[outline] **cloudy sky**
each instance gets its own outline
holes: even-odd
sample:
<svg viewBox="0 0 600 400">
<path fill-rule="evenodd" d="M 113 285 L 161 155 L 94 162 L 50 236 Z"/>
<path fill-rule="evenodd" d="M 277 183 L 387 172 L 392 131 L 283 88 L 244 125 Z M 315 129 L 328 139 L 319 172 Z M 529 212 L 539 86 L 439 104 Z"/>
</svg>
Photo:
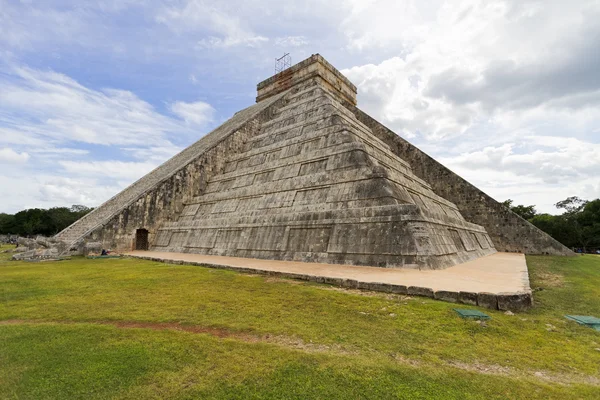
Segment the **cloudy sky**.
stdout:
<svg viewBox="0 0 600 400">
<path fill-rule="evenodd" d="M 556 212 L 553 203 L 573 195 L 591 199 L 600 196 L 600 0 L 511 0 L 497 1 L 309 0 L 305 1 L 243 0 L 213 1 L 191 0 L 0 0 L 0 212 L 14 212 L 24 208 L 99 204 L 254 101 L 257 83 L 273 74 L 274 58 L 290 51 L 294 63 L 319 52 L 358 85 L 358 106 L 499 200 L 513 199 L 518 203 L 537 205 L 540 212 Z"/>
</svg>

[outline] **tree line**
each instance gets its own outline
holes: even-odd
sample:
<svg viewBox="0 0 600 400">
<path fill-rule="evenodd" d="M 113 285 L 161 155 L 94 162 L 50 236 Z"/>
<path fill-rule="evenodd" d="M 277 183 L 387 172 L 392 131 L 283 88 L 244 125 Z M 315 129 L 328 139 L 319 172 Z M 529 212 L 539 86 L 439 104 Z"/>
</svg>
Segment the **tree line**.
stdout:
<svg viewBox="0 0 600 400">
<path fill-rule="evenodd" d="M 22 236 L 34 236 L 38 235 L 51 236 L 56 234 L 94 209 L 81 205 L 74 205 L 70 207 L 56 207 L 48 209 L 42 209 L 36 208 L 23 210 L 15 214 L 0 213 L 0 234 L 6 235 L 10 234 Z"/>
<path fill-rule="evenodd" d="M 573 248 L 580 249 L 584 252 L 594 249 L 600 249 L 600 199 L 589 201 L 573 196 L 554 204 L 558 209 L 562 210 L 562 214 L 558 215 L 553 215 L 545 213 L 537 213 L 535 206 L 514 205 L 512 200 L 506 200 L 503 204 L 517 214 L 568 247 Z"/>
</svg>

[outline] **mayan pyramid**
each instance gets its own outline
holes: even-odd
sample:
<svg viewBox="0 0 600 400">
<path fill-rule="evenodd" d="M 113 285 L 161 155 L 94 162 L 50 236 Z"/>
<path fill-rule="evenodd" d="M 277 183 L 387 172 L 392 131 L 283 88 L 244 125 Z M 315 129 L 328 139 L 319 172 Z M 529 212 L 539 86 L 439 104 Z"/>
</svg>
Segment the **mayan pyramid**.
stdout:
<svg viewBox="0 0 600 400">
<path fill-rule="evenodd" d="M 518 251 L 528 253 L 569 254 L 569 250 L 504 207 L 371 118 L 356 107 L 356 87 L 320 55 L 313 56 L 258 84 L 257 104 L 235 114 L 231 119 L 57 235 L 73 249 L 82 247 L 87 242 L 101 242 L 103 247 L 119 251 L 135 249 L 342 264 L 429 269 L 444 268 L 499 251 Z"/>
</svg>

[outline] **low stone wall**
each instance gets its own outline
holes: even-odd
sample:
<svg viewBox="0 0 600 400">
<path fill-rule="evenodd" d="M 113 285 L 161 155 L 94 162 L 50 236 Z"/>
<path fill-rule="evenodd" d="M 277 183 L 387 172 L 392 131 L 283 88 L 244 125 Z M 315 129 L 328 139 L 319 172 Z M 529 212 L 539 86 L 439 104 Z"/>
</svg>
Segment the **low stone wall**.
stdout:
<svg viewBox="0 0 600 400">
<path fill-rule="evenodd" d="M 178 265 L 191 265 L 219 269 L 229 270 L 243 273 L 274 276 L 284 278 L 295 279 L 337 286 L 346 288 L 373 291 L 403 295 L 427 297 L 442 301 L 477 306 L 497 310 L 517 312 L 524 311 L 533 306 L 533 296 L 531 291 L 527 291 L 511 293 L 502 293 L 496 294 L 492 293 L 458 292 L 441 290 L 435 291 L 430 288 L 373 282 L 365 282 L 352 279 L 346 279 L 275 271 L 252 268 L 245 268 L 227 265 L 178 260 L 165 260 L 160 258 L 140 256 L 130 256 L 130 257 Z"/>
</svg>

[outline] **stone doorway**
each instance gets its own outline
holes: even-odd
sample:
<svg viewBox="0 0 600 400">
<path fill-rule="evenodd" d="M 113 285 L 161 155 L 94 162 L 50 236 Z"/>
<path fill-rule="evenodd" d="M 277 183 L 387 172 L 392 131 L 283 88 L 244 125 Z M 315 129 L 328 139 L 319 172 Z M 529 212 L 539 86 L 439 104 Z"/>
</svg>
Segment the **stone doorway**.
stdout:
<svg viewBox="0 0 600 400">
<path fill-rule="evenodd" d="M 148 239 L 148 230 L 144 229 L 137 229 L 136 231 L 135 250 L 148 250 L 149 246 Z"/>
</svg>

